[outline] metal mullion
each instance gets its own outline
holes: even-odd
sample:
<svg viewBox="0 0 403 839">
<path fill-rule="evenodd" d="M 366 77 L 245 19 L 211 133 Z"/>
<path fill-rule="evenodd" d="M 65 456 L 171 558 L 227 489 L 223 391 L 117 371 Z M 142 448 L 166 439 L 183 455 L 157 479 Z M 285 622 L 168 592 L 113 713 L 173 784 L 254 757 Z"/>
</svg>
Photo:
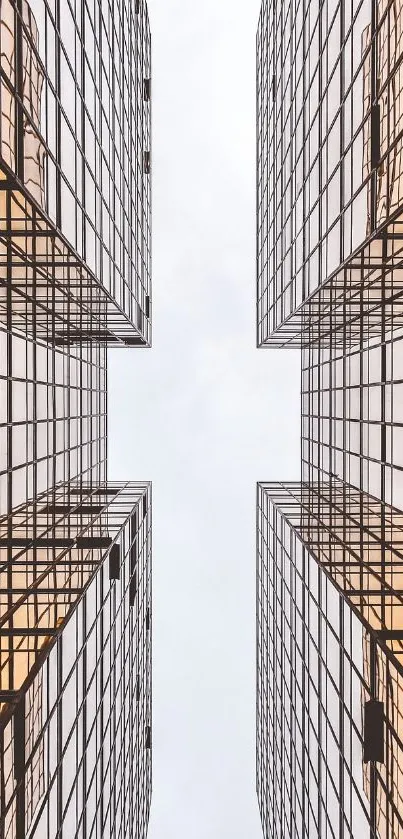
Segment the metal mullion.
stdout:
<svg viewBox="0 0 403 839">
<path fill-rule="evenodd" d="M 15 25 L 15 107 L 15 124 L 16 128 L 15 133 L 15 152 L 16 174 L 19 179 L 24 183 L 24 129 L 22 103 L 23 101 L 23 32 L 22 28 L 23 0 L 15 0 L 14 27 Z"/>
<path fill-rule="evenodd" d="M 12 531 L 13 489 L 13 420 L 14 416 L 13 407 L 13 352 L 12 323 L 12 286 L 11 282 L 12 270 L 12 250 L 11 241 L 7 241 L 7 274 L 8 278 L 7 289 L 7 321 L 6 325 L 7 333 L 7 366 L 6 370 L 7 382 L 7 535 L 11 537 Z M 12 635 L 8 643 L 8 670 L 9 686 L 14 687 L 14 648 Z M 7 552 L 7 587 L 10 593 L 12 586 L 13 575 L 12 566 L 13 558 L 10 548 Z M 11 193 L 7 191 L 6 200 L 6 209 L 7 223 L 10 224 L 11 214 Z M 12 597 L 11 592 L 8 597 L 8 611 L 12 606 Z M 12 628 L 13 622 L 12 617 L 8 625 Z"/>
</svg>

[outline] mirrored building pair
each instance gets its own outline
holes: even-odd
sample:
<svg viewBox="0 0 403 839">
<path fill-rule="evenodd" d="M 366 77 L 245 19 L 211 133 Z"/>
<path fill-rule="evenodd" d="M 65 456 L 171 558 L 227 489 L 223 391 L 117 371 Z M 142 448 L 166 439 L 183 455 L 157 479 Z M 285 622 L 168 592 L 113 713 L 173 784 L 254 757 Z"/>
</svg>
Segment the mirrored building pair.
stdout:
<svg viewBox="0 0 403 839">
<path fill-rule="evenodd" d="M 151 795 L 151 484 L 109 482 L 107 470 L 107 349 L 114 346 L 148 347 L 151 341 L 151 138 L 150 134 L 151 82 L 150 32 L 145 0 L 74 0 L 0 0 L 0 750 L 0 839 L 124 839 L 145 839 Z"/>
<path fill-rule="evenodd" d="M 258 346 L 301 349 L 301 474 L 294 483 L 259 483 L 258 489 L 257 641 L 257 790 L 265 839 L 341 839 L 402 839 L 403 831 L 403 133 L 403 0 L 263 0 L 257 36 Z"/>
</svg>

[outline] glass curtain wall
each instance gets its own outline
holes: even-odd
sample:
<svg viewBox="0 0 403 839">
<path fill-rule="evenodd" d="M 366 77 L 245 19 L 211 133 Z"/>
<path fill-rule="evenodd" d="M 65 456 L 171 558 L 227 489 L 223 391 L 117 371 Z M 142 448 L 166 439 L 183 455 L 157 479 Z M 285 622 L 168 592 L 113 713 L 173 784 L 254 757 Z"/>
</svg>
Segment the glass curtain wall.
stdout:
<svg viewBox="0 0 403 839">
<path fill-rule="evenodd" d="M 400 406 L 402 330 L 401 169 L 403 10 L 401 0 L 323 2 L 292 0 L 286 3 L 263 3 L 257 38 L 258 150 L 258 345 L 301 347 L 302 465 L 299 485 L 264 484 L 259 487 L 258 584 L 258 787 L 265 835 L 325 836 L 360 835 L 390 839 L 403 835 L 402 769 L 403 661 L 403 627 L 401 595 L 401 530 L 403 503 Z M 271 811 L 275 803 L 279 815 L 284 798 L 297 820 L 278 831 Z M 303 739 L 297 754 L 290 719 Z M 265 733 L 268 712 L 271 716 L 274 740 Z M 380 714 L 370 726 L 366 714 Z M 297 704 L 290 712 L 290 689 Z M 307 686 L 301 700 L 301 678 Z M 348 640 L 340 621 L 348 624 Z"/>
<path fill-rule="evenodd" d="M 107 347 L 151 345 L 151 40 L 146 1 L 1 0 L 0 9 L 0 694 L 0 836 L 4 839 L 54 839 L 58 836 L 146 839 L 151 796 L 151 486 L 147 483 L 121 485 L 107 482 Z"/>
</svg>

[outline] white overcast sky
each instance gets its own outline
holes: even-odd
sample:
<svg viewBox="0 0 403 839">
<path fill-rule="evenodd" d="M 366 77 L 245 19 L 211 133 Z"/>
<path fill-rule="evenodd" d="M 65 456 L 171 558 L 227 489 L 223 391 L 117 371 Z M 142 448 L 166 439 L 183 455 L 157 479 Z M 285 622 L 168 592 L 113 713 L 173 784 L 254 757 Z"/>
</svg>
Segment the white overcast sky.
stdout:
<svg viewBox="0 0 403 839">
<path fill-rule="evenodd" d="M 255 349 L 255 38 L 260 0 L 149 0 L 153 47 L 153 350 L 111 351 L 109 362 L 109 466 L 111 479 L 153 480 L 153 767 L 153 798 L 149 839 L 261 839 L 255 784 L 255 481 L 299 478 L 299 354 L 291 351 L 264 351 Z"/>
</svg>

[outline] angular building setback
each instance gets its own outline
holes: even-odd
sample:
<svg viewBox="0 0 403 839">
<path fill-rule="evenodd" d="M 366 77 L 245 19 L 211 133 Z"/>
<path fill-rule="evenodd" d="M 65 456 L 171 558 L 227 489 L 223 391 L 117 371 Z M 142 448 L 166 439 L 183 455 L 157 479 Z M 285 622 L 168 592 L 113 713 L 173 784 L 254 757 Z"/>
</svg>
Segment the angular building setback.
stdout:
<svg viewBox="0 0 403 839">
<path fill-rule="evenodd" d="M 258 345 L 308 345 L 313 336 L 326 339 L 343 326 L 348 340 L 359 340 L 355 318 L 365 308 L 370 329 L 379 335 L 378 312 L 387 301 L 394 305 L 393 320 L 401 317 L 398 300 L 401 289 L 401 221 L 402 183 L 401 176 L 402 70 L 400 60 L 402 45 L 402 5 L 400 1 L 372 0 L 326 0 L 320 4 L 306 0 L 263 1 L 257 37 L 258 64 L 257 69 Z"/>
<path fill-rule="evenodd" d="M 150 344 L 151 202 L 149 173 L 151 164 L 150 37 L 146 3 L 128 0 L 108 3 L 77 4 L 44 0 L 2 0 L 0 35 L 1 72 L 0 189 L 1 276 L 10 278 L 13 323 L 30 331 L 35 328 L 45 339 L 65 343 L 80 342 L 86 337 L 104 342 L 146 346 Z M 7 305 L 3 288 L 1 309 L 6 317 Z"/>
<path fill-rule="evenodd" d="M 2 833 L 4 837 L 109 836 L 146 836 L 151 794 L 151 487 L 137 484 L 59 486 L 56 491 L 14 511 L 11 537 L 6 516 L 0 523 L 1 584 L 2 617 L 0 630 L 1 652 L 0 782 L 2 795 Z M 12 573 L 9 569 L 8 551 L 12 556 Z"/>
<path fill-rule="evenodd" d="M 299 484 L 258 484 L 258 577 L 257 788 L 265 837 L 403 837 L 403 581 L 402 572 L 403 472 L 402 447 L 403 427 L 402 232 L 403 194 L 402 190 L 403 10 L 401 0 L 263 3 L 258 33 L 258 346 L 301 348 L 301 470 Z"/>
<path fill-rule="evenodd" d="M 403 797 L 403 752 L 402 741 L 403 711 L 402 616 L 403 612 L 401 539 L 403 514 L 391 509 L 386 509 L 388 561 L 382 565 L 381 503 L 376 499 L 367 498 L 367 528 L 362 527 L 360 519 L 364 500 L 360 492 L 341 484 L 320 497 L 306 485 L 298 484 L 260 484 L 258 488 L 258 662 L 257 753 L 258 793 L 264 830 L 267 837 L 401 837 L 402 833 Z M 366 727 L 366 715 L 380 710 L 380 719 Z M 349 513 L 345 514 L 347 491 Z"/>
<path fill-rule="evenodd" d="M 151 796 L 151 486 L 148 482 L 118 484 L 107 480 L 107 348 L 151 346 L 151 43 L 146 0 L 81 3 L 64 0 L 2 0 L 0 7 L 0 711 L 0 835 L 1 839 L 120 838 L 146 839 Z"/>
</svg>

